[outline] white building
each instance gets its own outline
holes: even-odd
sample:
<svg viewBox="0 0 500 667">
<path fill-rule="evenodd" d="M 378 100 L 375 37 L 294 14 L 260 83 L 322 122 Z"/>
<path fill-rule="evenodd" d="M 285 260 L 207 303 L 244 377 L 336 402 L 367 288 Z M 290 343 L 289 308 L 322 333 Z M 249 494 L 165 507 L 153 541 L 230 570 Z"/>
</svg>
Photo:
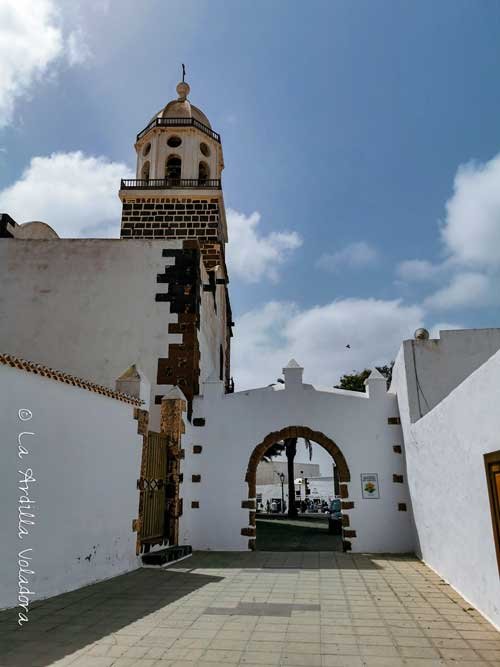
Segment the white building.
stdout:
<svg viewBox="0 0 500 667">
<path fill-rule="evenodd" d="M 144 552 L 165 545 L 189 545 L 197 549 L 245 550 L 255 548 L 256 479 L 258 463 L 271 445 L 285 438 L 307 438 L 329 452 L 337 470 L 343 517 L 343 549 L 361 552 L 415 552 L 500 627 L 500 410 L 500 329 L 442 332 L 439 340 L 428 340 L 424 334 L 401 344 L 389 392 L 384 377 L 373 369 L 363 394 L 303 383 L 303 370 L 293 359 L 284 370 L 285 383 L 233 393 L 230 372 L 231 315 L 225 254 L 227 233 L 220 174 L 224 166 L 221 141 L 204 114 L 187 99 L 189 88 L 183 81 L 178 87 L 178 98 L 166 105 L 136 137 L 137 179 L 122 182 L 118 192 L 123 205 L 121 239 L 61 239 L 43 222 L 16 224 L 6 213 L 0 217 L 0 269 L 2 278 L 0 352 L 83 378 L 103 392 L 124 388 L 143 404 L 135 407 L 142 448 L 141 457 L 129 407 L 110 396 L 90 398 L 82 389 L 48 379 L 22 377 L 22 368 L 1 373 L 2 431 L 9 443 L 17 438 L 15 416 L 28 395 L 43 408 L 40 468 L 43 472 L 44 502 L 67 525 L 57 483 L 69 463 L 79 471 L 78 490 L 89 503 L 67 504 L 82 527 L 82 539 L 64 547 L 60 562 L 64 572 L 56 578 L 47 550 L 40 562 L 43 595 L 48 595 L 137 566 L 136 546 Z M 86 572 L 75 564 L 95 533 L 96 560 Z M 1 492 L 10 493 L 11 452 L 3 451 Z M 15 528 L 6 519 L 1 526 L 13 534 L 0 542 L 8 555 L 18 546 Z M 106 464 L 115 465 L 117 478 L 105 493 Z M 89 526 L 102 505 L 99 529 Z M 121 546 L 110 544 L 116 532 Z"/>
</svg>

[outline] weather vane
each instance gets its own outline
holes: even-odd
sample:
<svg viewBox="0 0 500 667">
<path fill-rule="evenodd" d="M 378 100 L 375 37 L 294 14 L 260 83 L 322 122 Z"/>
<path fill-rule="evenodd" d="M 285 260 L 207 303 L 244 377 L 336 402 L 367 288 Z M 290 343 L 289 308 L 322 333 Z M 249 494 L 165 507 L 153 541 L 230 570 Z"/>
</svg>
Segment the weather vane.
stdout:
<svg viewBox="0 0 500 667">
<path fill-rule="evenodd" d="M 184 84 L 185 80 L 185 66 L 186 65 L 182 64 L 182 81 Z"/>
</svg>

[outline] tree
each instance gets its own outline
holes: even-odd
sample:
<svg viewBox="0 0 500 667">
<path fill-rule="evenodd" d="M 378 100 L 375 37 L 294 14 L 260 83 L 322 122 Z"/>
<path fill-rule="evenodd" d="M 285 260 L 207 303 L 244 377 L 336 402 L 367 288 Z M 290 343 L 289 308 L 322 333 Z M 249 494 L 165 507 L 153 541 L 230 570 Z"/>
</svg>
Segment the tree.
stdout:
<svg viewBox="0 0 500 667">
<path fill-rule="evenodd" d="M 294 462 L 297 446 L 297 437 L 293 438 L 289 438 L 285 439 L 285 451 L 287 458 L 288 491 L 288 517 L 293 518 L 297 516 L 297 510 L 295 500 L 295 487 L 294 466 Z"/>
<path fill-rule="evenodd" d="M 285 448 L 285 445 L 283 441 L 278 441 L 269 447 L 268 449 L 262 457 L 262 459 L 268 462 L 282 454 Z"/>
<path fill-rule="evenodd" d="M 355 371 L 351 374 L 345 374 L 341 377 L 338 385 L 335 385 L 335 388 L 344 389 L 352 391 L 365 392 L 365 381 L 369 376 L 372 370 L 366 369 L 360 372 Z M 391 360 L 390 364 L 375 368 L 387 379 L 387 388 L 389 388 L 392 377 L 392 370 L 395 362 Z"/>
</svg>

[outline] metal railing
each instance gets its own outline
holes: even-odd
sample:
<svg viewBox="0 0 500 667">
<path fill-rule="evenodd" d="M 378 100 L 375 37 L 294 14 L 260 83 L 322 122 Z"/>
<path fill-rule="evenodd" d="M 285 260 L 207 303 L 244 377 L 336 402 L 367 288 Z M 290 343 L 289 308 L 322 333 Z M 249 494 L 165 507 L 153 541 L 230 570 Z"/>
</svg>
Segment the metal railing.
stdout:
<svg viewBox="0 0 500 667">
<path fill-rule="evenodd" d="M 221 189 L 221 179 L 189 179 L 170 178 L 166 179 L 121 179 L 121 190 L 131 189 L 152 190 L 156 189 L 188 189 L 192 188 L 201 189 Z"/>
<path fill-rule="evenodd" d="M 199 121 L 193 118 L 164 118 L 160 117 L 152 120 L 137 136 L 137 142 L 141 138 L 151 129 L 155 127 L 178 127 L 193 126 L 200 130 L 219 143 L 221 143 L 220 135 Z"/>
</svg>

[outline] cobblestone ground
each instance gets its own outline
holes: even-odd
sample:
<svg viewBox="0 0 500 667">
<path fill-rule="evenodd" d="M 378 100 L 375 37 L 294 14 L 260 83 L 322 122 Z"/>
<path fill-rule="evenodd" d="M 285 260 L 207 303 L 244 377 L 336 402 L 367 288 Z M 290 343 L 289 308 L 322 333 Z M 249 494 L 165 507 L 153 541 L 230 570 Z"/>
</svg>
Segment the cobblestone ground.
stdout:
<svg viewBox="0 0 500 667">
<path fill-rule="evenodd" d="M 174 667 L 229 665 L 261 666 L 294 665 L 326 667 L 394 666 L 431 667 L 435 665 L 500 665 L 500 634 L 434 573 L 413 557 L 384 557 L 325 552 L 275 552 L 227 553 L 199 553 L 169 569 L 142 569 L 32 606 L 29 624 L 16 631 L 13 611 L 0 613 L 0 666 L 31 667 L 71 665 L 75 667 Z"/>
</svg>

